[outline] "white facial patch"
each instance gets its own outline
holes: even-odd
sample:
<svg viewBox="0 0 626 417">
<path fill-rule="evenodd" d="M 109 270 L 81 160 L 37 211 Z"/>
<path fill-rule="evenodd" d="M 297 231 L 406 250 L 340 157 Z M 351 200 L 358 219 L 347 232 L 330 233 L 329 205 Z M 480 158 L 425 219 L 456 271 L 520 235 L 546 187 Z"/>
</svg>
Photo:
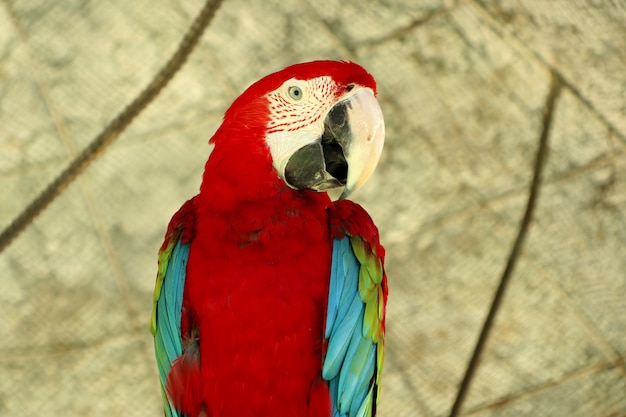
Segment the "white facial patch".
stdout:
<svg viewBox="0 0 626 417">
<path fill-rule="evenodd" d="M 335 99 L 336 85 L 330 76 L 324 76 L 308 80 L 289 79 L 277 89 L 268 94 L 270 114 L 270 120 L 267 127 L 266 141 L 270 149 L 273 161 L 273 165 L 281 177 L 284 177 L 284 169 L 294 152 L 306 145 L 320 140 L 324 127 L 324 118 L 334 103 Z"/>
</svg>

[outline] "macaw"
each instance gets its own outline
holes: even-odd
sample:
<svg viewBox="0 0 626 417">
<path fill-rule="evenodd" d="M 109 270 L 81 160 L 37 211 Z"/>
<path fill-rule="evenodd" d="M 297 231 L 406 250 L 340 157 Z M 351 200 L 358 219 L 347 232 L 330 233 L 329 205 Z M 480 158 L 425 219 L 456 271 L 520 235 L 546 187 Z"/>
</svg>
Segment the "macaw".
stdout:
<svg viewBox="0 0 626 417">
<path fill-rule="evenodd" d="M 251 417 L 255 416 L 368 417 L 376 414 L 383 357 L 387 281 L 383 265 L 385 253 L 376 228 L 366 210 L 345 198 L 368 179 L 378 162 L 384 141 L 384 122 L 373 77 L 360 66 L 352 62 L 316 61 L 289 66 L 252 84 L 231 105 L 210 142 L 214 147 L 206 164 L 199 193 L 184 204 L 170 222 L 159 254 L 151 320 L 165 416 Z M 344 186 L 342 195 L 334 202 L 325 191 Z"/>
</svg>

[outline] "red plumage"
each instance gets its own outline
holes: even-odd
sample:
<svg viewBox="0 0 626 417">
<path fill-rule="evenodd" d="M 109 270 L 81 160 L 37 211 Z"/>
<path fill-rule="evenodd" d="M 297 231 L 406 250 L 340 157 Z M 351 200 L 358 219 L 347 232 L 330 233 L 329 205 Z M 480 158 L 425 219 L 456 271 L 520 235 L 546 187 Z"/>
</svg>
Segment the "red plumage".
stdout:
<svg viewBox="0 0 626 417">
<path fill-rule="evenodd" d="M 375 83 L 369 74 L 354 64 L 319 61 L 314 64 L 301 64 L 271 75 L 254 84 L 236 100 L 227 112 L 223 123 L 211 140 L 215 147 L 206 165 L 199 195 L 187 203 L 183 216 L 193 228 L 184 292 L 182 325 L 183 343 L 196 343 L 197 352 L 185 354 L 175 362 L 168 378 L 166 390 L 178 410 L 193 415 L 203 412 L 210 416 L 330 416 L 329 390 L 321 376 L 323 335 L 328 293 L 332 237 L 345 231 L 356 233 L 346 221 L 354 203 L 333 205 L 326 193 L 292 190 L 277 174 L 264 136 L 269 118 L 265 95 L 291 76 L 303 79 L 325 72 L 339 82 L 357 82 L 375 90 Z M 367 216 L 364 237 L 382 255 L 375 228 Z"/>
<path fill-rule="evenodd" d="M 203 393 L 201 392 L 202 380 L 200 369 L 200 364 L 197 356 L 190 356 L 187 352 L 174 361 L 167 378 L 167 394 L 177 409 L 183 413 L 193 416 L 199 415 L 202 407 L 202 397 Z"/>
</svg>

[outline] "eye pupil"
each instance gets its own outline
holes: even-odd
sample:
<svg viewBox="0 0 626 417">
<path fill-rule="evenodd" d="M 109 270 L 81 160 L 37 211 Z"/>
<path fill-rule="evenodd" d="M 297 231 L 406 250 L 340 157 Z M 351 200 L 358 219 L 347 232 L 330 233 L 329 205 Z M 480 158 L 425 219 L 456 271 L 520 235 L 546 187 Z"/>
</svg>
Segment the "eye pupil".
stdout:
<svg viewBox="0 0 626 417">
<path fill-rule="evenodd" d="M 295 86 L 291 86 L 288 91 L 291 98 L 295 100 L 298 100 L 302 98 L 302 91 L 299 87 Z"/>
</svg>

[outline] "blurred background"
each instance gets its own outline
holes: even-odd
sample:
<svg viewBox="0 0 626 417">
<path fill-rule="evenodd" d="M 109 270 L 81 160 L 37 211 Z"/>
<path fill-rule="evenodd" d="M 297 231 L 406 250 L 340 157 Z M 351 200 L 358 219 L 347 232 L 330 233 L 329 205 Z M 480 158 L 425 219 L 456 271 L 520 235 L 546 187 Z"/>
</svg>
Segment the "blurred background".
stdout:
<svg viewBox="0 0 626 417">
<path fill-rule="evenodd" d="M 152 104 L 0 257 L 0 416 L 160 416 L 162 412 L 149 323 L 157 253 L 171 215 L 197 191 L 209 149 L 208 142 L 229 103 L 252 82 L 289 64 L 315 59 L 350 59 L 362 64 L 376 77 L 387 125 L 387 144 L 377 173 L 355 197 L 368 210 L 379 227 L 386 247 L 390 291 L 386 357 L 379 416 L 447 416 L 522 219 L 552 71 L 565 81 L 557 99 L 540 197 L 526 243 L 461 415 L 468 416 L 625 416 L 626 412 L 626 7 L 625 1 L 562 0 L 558 1 L 328 0 L 226 0 L 189 61 Z M 64 0 L 1 0 L 0 9 L 0 228 L 4 228 L 144 87 L 172 54 L 203 4 L 201 0 Z"/>
</svg>

